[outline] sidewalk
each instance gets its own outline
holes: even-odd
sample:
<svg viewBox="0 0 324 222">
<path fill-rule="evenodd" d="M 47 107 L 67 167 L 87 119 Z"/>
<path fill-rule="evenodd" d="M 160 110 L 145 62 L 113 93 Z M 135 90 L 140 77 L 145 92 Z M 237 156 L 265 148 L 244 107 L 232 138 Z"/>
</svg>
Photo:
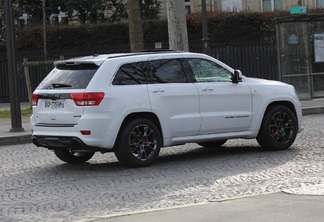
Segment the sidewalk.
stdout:
<svg viewBox="0 0 324 222">
<path fill-rule="evenodd" d="M 301 102 L 302 107 L 303 115 L 307 115 L 316 114 L 324 113 L 324 98 L 319 98 L 321 99 L 318 99 L 302 101 Z"/>
<path fill-rule="evenodd" d="M 15 144 L 30 143 L 31 141 L 31 129 L 29 123 L 29 118 L 22 118 L 22 127 L 24 131 L 20 132 L 12 132 L 11 119 L 0 119 L 0 146 L 3 145 L 10 145 Z M 303 101 L 301 101 L 303 113 L 303 115 L 307 115 L 324 113 L 324 98 L 320 98 L 322 99 L 318 99 Z M 10 104 L 8 103 L 0 103 L 0 110 L 10 109 Z M 21 103 L 21 108 L 24 109 L 29 107 L 29 103 L 25 102 L 27 103 Z"/>
<path fill-rule="evenodd" d="M 18 132 L 10 132 L 14 129 L 12 129 L 11 119 L 6 119 L 0 118 L 0 146 L 11 145 L 17 144 L 30 143 L 31 141 L 31 130 L 29 122 L 29 117 L 25 117 L 21 119 L 22 121 L 22 130 L 24 131 Z M 10 110 L 10 104 L 8 103 L 0 103 L 0 110 Z M 25 109 L 30 107 L 29 102 L 24 102 L 26 103 L 21 103 L 21 109 Z"/>
<path fill-rule="evenodd" d="M 285 192 L 280 192 L 278 193 L 265 194 L 261 195 L 239 198 L 229 199 L 225 200 L 191 205 L 192 206 L 177 207 L 165 209 L 138 212 L 134 212 L 127 214 L 120 214 L 96 217 L 81 221 L 96 222 L 153 222 L 176 222 L 180 221 L 191 222 L 213 222 L 217 221 L 226 222 L 257 222 L 261 221 L 266 222 L 276 222 L 280 221 L 289 222 L 318 222 L 323 221 L 323 206 L 324 196 L 314 194 L 310 195 L 306 194 L 296 195 Z"/>
</svg>

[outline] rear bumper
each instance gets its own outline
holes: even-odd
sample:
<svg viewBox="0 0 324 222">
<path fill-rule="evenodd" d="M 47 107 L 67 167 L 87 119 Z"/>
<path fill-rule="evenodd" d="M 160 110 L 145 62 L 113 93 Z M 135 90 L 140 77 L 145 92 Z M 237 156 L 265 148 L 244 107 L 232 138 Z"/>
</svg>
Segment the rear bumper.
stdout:
<svg viewBox="0 0 324 222">
<path fill-rule="evenodd" d="M 59 125 L 41 124 L 37 123 L 36 118 L 32 115 L 30 119 L 31 128 L 33 133 L 32 135 L 34 144 L 36 145 L 53 149 L 54 148 L 64 148 L 71 147 L 73 143 L 81 145 L 86 149 L 90 149 L 103 150 L 108 151 L 113 149 L 120 125 L 121 120 L 121 116 L 112 116 L 97 114 L 95 117 L 92 115 L 87 116 L 87 115 L 82 116 L 77 124 L 69 125 Z M 90 135 L 84 135 L 80 132 L 85 130 L 91 132 Z"/>
<path fill-rule="evenodd" d="M 77 152 L 87 152 L 92 151 L 90 152 L 101 151 L 106 151 L 106 150 L 95 147 L 89 146 L 82 142 L 80 138 L 74 137 L 65 137 L 45 136 L 34 136 L 33 135 L 32 140 L 35 145 L 39 147 L 44 147 L 50 149 L 66 149 L 71 150 Z"/>
</svg>

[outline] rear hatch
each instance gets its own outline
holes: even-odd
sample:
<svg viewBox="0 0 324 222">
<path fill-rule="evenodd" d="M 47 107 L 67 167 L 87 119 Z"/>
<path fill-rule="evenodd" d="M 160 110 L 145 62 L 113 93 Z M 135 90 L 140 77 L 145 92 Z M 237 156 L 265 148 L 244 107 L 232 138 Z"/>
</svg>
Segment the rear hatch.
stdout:
<svg viewBox="0 0 324 222">
<path fill-rule="evenodd" d="M 49 73 L 36 89 L 33 95 L 33 111 L 37 126 L 63 126 L 67 127 L 76 125 L 81 117 L 85 106 L 92 106 L 98 103 L 98 98 L 101 101 L 100 97 L 103 97 L 103 93 L 98 93 L 94 92 L 90 93 L 85 93 L 85 89 L 98 69 L 99 68 L 98 64 L 87 62 L 75 62 L 68 60 L 64 62 L 57 63 L 55 68 Z"/>
</svg>

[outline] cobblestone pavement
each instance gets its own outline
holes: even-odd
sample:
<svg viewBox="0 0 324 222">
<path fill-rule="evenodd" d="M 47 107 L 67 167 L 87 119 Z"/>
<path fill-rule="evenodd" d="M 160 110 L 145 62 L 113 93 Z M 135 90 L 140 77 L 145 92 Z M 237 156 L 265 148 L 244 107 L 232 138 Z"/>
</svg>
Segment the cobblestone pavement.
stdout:
<svg viewBox="0 0 324 222">
<path fill-rule="evenodd" d="M 315 185 L 319 186 L 324 184 L 324 114 L 305 116 L 303 120 L 305 129 L 297 138 L 293 146 L 289 150 L 273 152 L 264 151 L 259 148 L 255 140 L 233 140 L 226 143 L 224 148 L 216 149 L 203 148 L 195 144 L 189 144 L 182 146 L 162 149 L 159 159 L 153 166 L 145 168 L 125 168 L 119 164 L 113 153 L 105 154 L 96 154 L 88 164 L 74 165 L 65 164 L 56 158 L 53 153 L 42 148 L 38 148 L 31 144 L 4 146 L 0 147 L 0 221 L 86 221 L 101 216 L 119 213 L 154 209 L 199 203 L 223 199 L 276 192 Z"/>
</svg>

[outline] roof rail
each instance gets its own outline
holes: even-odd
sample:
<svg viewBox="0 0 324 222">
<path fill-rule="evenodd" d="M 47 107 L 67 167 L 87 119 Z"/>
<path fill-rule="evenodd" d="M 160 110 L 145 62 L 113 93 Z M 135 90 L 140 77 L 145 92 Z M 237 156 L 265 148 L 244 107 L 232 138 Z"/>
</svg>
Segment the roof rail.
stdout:
<svg viewBox="0 0 324 222">
<path fill-rule="evenodd" d="M 139 52 L 164 52 L 168 53 L 173 52 L 181 52 L 183 51 L 179 51 L 170 49 L 150 49 L 146 50 L 143 50 Z"/>
<path fill-rule="evenodd" d="M 178 51 L 167 49 L 160 49 L 156 50 L 146 50 L 138 52 L 131 53 L 127 53 L 118 55 L 112 55 L 107 57 L 107 59 L 112 58 L 129 57 L 139 55 L 145 55 L 159 53 L 181 53 L 184 51 Z"/>
</svg>

